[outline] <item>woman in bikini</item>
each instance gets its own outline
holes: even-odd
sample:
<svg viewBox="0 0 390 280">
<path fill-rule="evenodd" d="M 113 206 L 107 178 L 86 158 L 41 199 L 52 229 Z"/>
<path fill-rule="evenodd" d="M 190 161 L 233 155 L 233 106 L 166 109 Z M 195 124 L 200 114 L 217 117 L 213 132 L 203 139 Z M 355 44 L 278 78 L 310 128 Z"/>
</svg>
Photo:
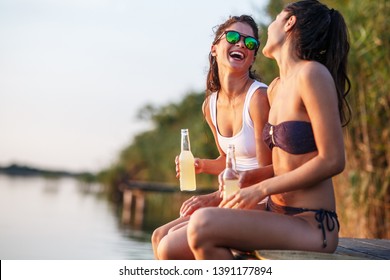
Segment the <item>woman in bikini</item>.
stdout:
<svg viewBox="0 0 390 280">
<path fill-rule="evenodd" d="M 233 259 L 232 249 L 247 251 L 262 249 L 304 250 L 322 252 L 333 252 L 337 248 L 339 225 L 336 209 L 332 177 L 344 171 L 345 161 L 342 126 L 348 122 L 350 111 L 345 99 L 350 87 L 346 69 L 349 46 L 346 26 L 342 16 L 338 11 L 331 9 L 317 1 L 300 1 L 286 6 L 268 28 L 268 40 L 262 52 L 265 56 L 276 60 L 279 68 L 279 77 L 274 80 L 268 89 L 268 96 L 271 106 L 268 122 L 263 129 L 263 139 L 272 151 L 272 159 L 275 176 L 261 182 L 240 190 L 216 207 L 199 209 L 191 217 L 188 224 L 187 237 L 192 252 L 196 259 Z M 266 211 L 253 211 L 257 203 L 268 196 Z"/>
<path fill-rule="evenodd" d="M 195 159 L 196 173 L 205 173 L 218 175 L 224 170 L 228 145 L 235 144 L 236 158 L 236 167 L 239 172 L 248 171 L 240 179 L 244 187 L 274 175 L 271 164 L 271 152 L 262 139 L 262 133 L 264 126 L 267 121 L 269 112 L 269 105 L 267 97 L 267 86 L 257 80 L 251 69 L 259 47 L 258 28 L 253 18 L 247 15 L 233 16 L 219 26 L 215 33 L 215 38 L 212 44 L 209 56 L 210 67 L 207 79 L 206 97 L 202 107 L 205 118 L 213 133 L 220 156 L 216 159 Z M 204 207 L 217 207 L 222 200 L 220 190 L 210 194 L 195 196 L 184 202 L 180 210 L 180 217 L 158 228 L 153 232 L 152 239 L 153 250 L 156 259 L 194 259 L 193 255 L 189 248 L 187 240 L 187 224 L 190 217 L 197 210 Z M 178 158 L 176 158 L 176 166 L 177 176 L 181 175 L 178 166 Z M 261 168 L 261 172 L 256 171 Z"/>
</svg>

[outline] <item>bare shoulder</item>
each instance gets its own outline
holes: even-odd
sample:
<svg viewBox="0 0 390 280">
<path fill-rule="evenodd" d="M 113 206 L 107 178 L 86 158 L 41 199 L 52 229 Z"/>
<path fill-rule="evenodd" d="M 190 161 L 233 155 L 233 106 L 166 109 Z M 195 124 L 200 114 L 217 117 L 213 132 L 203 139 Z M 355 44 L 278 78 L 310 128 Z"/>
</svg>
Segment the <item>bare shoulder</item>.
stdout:
<svg viewBox="0 0 390 280">
<path fill-rule="evenodd" d="M 210 98 L 210 94 L 208 97 L 207 95 L 204 101 L 203 100 L 202 109 L 203 115 L 206 116 L 209 112 L 209 110 L 205 110 L 209 107 Z"/>
<path fill-rule="evenodd" d="M 210 105 L 210 96 L 211 95 L 207 96 L 203 102 L 202 107 L 202 112 L 204 117 L 209 125 L 211 126 L 212 122 L 211 120 Z"/>
<path fill-rule="evenodd" d="M 260 87 L 256 89 L 255 94 L 253 94 L 252 99 L 251 101 L 253 102 L 255 100 L 263 100 L 261 101 L 267 100 L 267 87 Z"/>
<path fill-rule="evenodd" d="M 328 69 L 322 64 L 318 62 L 314 61 L 306 61 L 304 62 L 303 62 L 297 74 L 298 74 L 298 78 L 301 82 L 308 83 L 316 81 L 321 80 L 329 81 L 329 79 L 332 80 L 332 77 Z"/>
<path fill-rule="evenodd" d="M 308 101 L 315 99 L 322 100 L 323 103 L 325 99 L 337 100 L 337 94 L 334 80 L 329 71 L 324 65 L 318 62 L 312 61 L 305 61 L 302 65 L 297 73 L 297 78 L 301 89 L 300 91 L 302 99 Z"/>
<path fill-rule="evenodd" d="M 259 87 L 253 95 L 251 99 L 250 106 L 249 108 L 251 116 L 255 116 L 257 114 L 267 115 L 268 116 L 269 109 L 270 107 L 267 94 L 267 88 L 265 87 Z"/>
<path fill-rule="evenodd" d="M 268 87 L 265 85 L 256 89 L 255 93 L 252 95 L 251 100 L 251 105 L 255 104 L 260 105 L 262 104 L 260 103 L 268 103 L 267 91 Z"/>
</svg>

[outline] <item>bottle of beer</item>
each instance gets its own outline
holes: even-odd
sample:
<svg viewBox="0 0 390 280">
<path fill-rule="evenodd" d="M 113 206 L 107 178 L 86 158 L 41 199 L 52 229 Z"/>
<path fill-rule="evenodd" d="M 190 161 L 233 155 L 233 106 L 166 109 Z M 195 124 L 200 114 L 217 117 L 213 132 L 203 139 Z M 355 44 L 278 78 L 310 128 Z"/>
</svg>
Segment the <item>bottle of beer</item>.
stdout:
<svg viewBox="0 0 390 280">
<path fill-rule="evenodd" d="M 194 157 L 191 151 L 190 146 L 189 132 L 188 129 L 181 129 L 181 152 L 179 156 L 180 180 L 180 191 L 196 191 L 196 179 L 195 172 Z"/>
<path fill-rule="evenodd" d="M 223 174 L 224 186 L 224 191 L 223 195 L 224 199 L 225 199 L 234 193 L 238 190 L 239 190 L 239 174 L 236 169 L 235 151 L 235 147 L 234 144 L 229 144 L 228 149 L 226 156 L 226 167 Z"/>
</svg>

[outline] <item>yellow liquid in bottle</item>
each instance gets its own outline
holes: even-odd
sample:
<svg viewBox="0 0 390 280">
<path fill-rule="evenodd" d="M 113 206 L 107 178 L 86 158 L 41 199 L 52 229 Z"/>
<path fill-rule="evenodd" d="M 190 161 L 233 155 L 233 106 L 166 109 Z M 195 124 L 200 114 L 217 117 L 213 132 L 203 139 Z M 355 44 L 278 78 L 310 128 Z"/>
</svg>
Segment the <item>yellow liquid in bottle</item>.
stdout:
<svg viewBox="0 0 390 280">
<path fill-rule="evenodd" d="M 239 190 L 239 181 L 238 179 L 235 179 L 231 180 L 224 180 L 224 199 L 225 199 L 234 193 Z"/>
<path fill-rule="evenodd" d="M 194 158 L 191 152 L 189 151 L 182 151 L 180 154 L 179 158 L 180 178 L 180 190 L 183 191 L 195 191 L 196 189 L 196 180 L 195 173 Z"/>
</svg>

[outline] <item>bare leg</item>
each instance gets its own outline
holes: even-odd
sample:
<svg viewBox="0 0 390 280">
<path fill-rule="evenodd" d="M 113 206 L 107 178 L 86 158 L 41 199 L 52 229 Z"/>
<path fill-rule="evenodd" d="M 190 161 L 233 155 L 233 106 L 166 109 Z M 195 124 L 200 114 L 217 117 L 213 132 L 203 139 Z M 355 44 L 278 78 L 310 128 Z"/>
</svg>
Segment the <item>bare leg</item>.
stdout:
<svg viewBox="0 0 390 280">
<path fill-rule="evenodd" d="M 328 246 L 324 249 L 322 245 L 323 236 L 314 217 L 314 213 L 307 212 L 294 216 L 289 216 L 270 212 L 262 211 L 239 210 L 219 208 L 205 208 L 199 210 L 192 215 L 188 227 L 188 237 L 189 245 L 196 259 L 231 259 L 232 255 L 229 248 L 245 251 L 257 249 L 273 249 L 302 250 L 324 252 L 332 252 L 336 249 L 338 241 L 338 234 L 337 229 L 331 232 L 327 231 Z"/>
<path fill-rule="evenodd" d="M 184 222 L 188 222 L 189 218 L 190 217 L 186 217 L 184 218 L 179 218 L 168 223 L 158 228 L 153 232 L 151 240 L 152 242 L 153 252 L 156 259 L 158 259 L 158 252 L 157 254 L 159 244 L 161 240 L 165 237 L 172 228 L 174 228 Z"/>
<path fill-rule="evenodd" d="M 161 240 L 157 251 L 158 259 L 163 260 L 193 260 L 194 256 L 188 244 L 187 233 L 188 225 L 183 223 L 171 229 L 167 235 Z"/>
</svg>

